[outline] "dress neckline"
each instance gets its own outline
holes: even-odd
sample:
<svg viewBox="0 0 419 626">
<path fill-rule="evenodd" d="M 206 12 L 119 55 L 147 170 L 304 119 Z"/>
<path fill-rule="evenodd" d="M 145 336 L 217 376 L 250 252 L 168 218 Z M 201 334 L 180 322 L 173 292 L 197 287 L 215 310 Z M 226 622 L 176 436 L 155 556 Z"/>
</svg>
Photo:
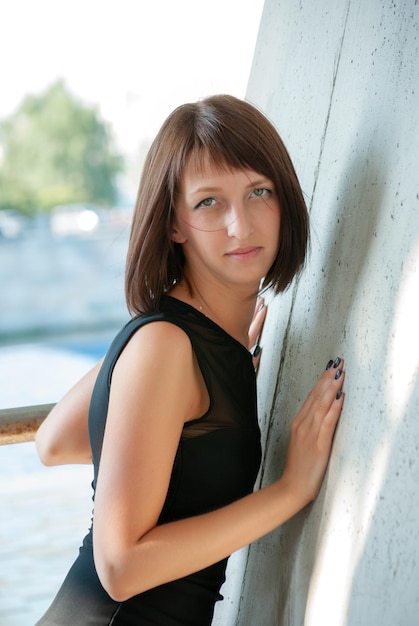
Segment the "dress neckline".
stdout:
<svg viewBox="0 0 419 626">
<path fill-rule="evenodd" d="M 237 345 L 240 349 L 245 351 L 245 353 L 251 357 L 251 352 L 229 333 L 218 324 L 206 315 L 201 311 L 188 303 L 173 296 L 165 294 L 162 298 L 165 298 L 173 303 L 178 304 L 194 314 L 199 318 L 206 321 L 206 323 L 214 328 L 223 335 L 230 341 Z"/>
</svg>

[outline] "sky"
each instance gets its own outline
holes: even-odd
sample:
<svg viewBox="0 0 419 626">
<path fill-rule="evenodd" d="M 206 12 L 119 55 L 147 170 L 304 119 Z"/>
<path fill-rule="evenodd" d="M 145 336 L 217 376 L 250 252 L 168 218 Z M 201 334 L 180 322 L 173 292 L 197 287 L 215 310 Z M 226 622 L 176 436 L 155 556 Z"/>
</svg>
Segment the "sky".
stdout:
<svg viewBox="0 0 419 626">
<path fill-rule="evenodd" d="M 125 153 L 135 151 L 139 143 L 152 139 L 165 118 L 177 105 L 215 93 L 229 93 L 241 97 L 245 96 L 264 0 L 70 0 L 1 0 L 0 8 L 0 120 L 13 112 L 27 93 L 40 93 L 58 78 L 63 78 L 71 92 L 87 104 L 97 106 L 103 118 L 112 125 L 118 147 Z"/>
</svg>

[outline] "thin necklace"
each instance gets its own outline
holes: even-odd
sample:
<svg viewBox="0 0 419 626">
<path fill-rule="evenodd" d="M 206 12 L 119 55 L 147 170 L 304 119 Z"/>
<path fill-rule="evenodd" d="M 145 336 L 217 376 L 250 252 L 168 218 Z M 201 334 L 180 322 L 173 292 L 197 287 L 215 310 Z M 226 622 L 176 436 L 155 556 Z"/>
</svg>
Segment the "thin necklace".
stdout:
<svg viewBox="0 0 419 626">
<path fill-rule="evenodd" d="M 184 290 L 188 295 L 191 300 L 191 302 L 204 316 L 213 320 L 218 324 L 217 319 L 217 315 L 215 315 L 213 311 L 199 291 L 195 286 L 193 288 L 189 288 L 189 286 L 184 284 L 182 286 Z"/>
<path fill-rule="evenodd" d="M 246 344 L 244 344 L 231 332 L 225 328 L 223 324 L 219 322 L 218 317 L 213 311 L 196 287 L 192 296 L 191 291 L 185 286 L 184 288 L 188 293 L 194 303 L 195 308 L 197 308 L 206 318 L 211 320 L 218 326 L 223 329 L 226 333 L 233 337 L 240 343 L 246 347 Z M 202 306 L 199 301 L 199 299 L 202 303 Z"/>
</svg>

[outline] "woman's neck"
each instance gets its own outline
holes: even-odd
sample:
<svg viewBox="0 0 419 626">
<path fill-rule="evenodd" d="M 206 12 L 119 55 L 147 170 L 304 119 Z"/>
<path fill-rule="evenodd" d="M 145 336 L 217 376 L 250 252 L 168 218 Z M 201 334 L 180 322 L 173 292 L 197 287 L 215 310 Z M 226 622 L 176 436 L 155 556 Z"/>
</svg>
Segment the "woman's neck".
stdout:
<svg viewBox="0 0 419 626">
<path fill-rule="evenodd" d="M 248 334 L 254 311 L 257 294 L 237 293 L 222 286 L 210 285 L 200 288 L 187 279 L 183 279 L 171 289 L 170 295 L 192 306 L 201 312 L 247 348 L 249 348 Z"/>
</svg>

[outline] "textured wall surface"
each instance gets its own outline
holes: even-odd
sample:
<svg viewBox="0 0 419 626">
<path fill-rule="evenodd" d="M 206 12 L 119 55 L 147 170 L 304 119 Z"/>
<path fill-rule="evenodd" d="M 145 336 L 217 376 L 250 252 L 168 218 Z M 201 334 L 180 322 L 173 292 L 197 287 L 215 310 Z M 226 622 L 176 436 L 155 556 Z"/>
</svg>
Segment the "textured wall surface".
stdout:
<svg viewBox="0 0 419 626">
<path fill-rule="evenodd" d="M 347 373 L 345 406 L 335 439 L 333 453 L 325 483 L 317 501 L 276 532 L 254 544 L 249 551 L 241 601 L 230 600 L 231 614 L 215 623 L 250 626 L 415 626 L 419 623 L 419 79 L 419 3 L 415 0 L 316 0 L 266 0 L 248 90 L 248 99 L 261 107 L 275 123 L 291 153 L 310 208 L 312 223 L 312 251 L 304 275 L 289 292 L 271 302 L 262 344 L 264 350 L 259 374 L 260 412 L 266 453 L 260 484 L 267 484 L 280 475 L 287 443 L 289 422 L 330 357 L 344 356 Z"/>
</svg>

